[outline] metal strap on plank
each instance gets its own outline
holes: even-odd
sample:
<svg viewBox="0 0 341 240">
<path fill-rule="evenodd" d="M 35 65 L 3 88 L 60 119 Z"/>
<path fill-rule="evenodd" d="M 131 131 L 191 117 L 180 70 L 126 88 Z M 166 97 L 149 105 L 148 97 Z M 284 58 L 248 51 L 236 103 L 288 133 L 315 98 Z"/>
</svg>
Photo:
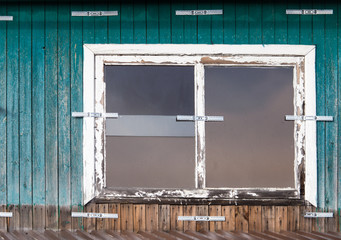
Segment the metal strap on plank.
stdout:
<svg viewBox="0 0 341 240">
<path fill-rule="evenodd" d="M 333 212 L 306 212 L 304 216 L 306 218 L 332 218 L 333 216 Z"/>
<path fill-rule="evenodd" d="M 12 217 L 13 215 L 13 213 L 11 212 L 0 212 L 0 217 Z"/>
<path fill-rule="evenodd" d="M 72 117 L 88 117 L 103 118 L 101 117 L 110 118 L 118 118 L 118 113 L 106 113 L 102 114 L 104 113 L 87 112 L 72 112 Z"/>
<path fill-rule="evenodd" d="M 289 115 L 285 115 L 285 120 L 288 121 L 293 121 L 297 120 L 304 121 L 333 121 L 333 116 L 301 116 Z"/>
<path fill-rule="evenodd" d="M 287 9 L 286 12 L 286 14 L 291 15 L 329 15 L 333 14 L 333 9 Z"/>
<path fill-rule="evenodd" d="M 223 14 L 223 10 L 219 9 L 220 10 L 176 10 L 176 15 L 182 16 L 195 15 L 193 16 L 202 15 L 221 15 Z"/>
<path fill-rule="evenodd" d="M 13 21 L 13 16 L 0 16 L 0 21 Z"/>
<path fill-rule="evenodd" d="M 178 221 L 225 221 L 225 216 L 178 216 Z"/>
<path fill-rule="evenodd" d="M 102 213 L 94 213 L 78 212 L 72 212 L 71 215 L 71 217 L 75 217 L 92 218 L 109 218 L 116 219 L 118 218 L 118 214 Z"/>
<path fill-rule="evenodd" d="M 224 121 L 224 116 L 200 116 L 182 115 L 177 115 L 177 121 L 209 121 L 220 122 Z"/>
<path fill-rule="evenodd" d="M 72 11 L 71 14 L 71 16 L 82 17 L 86 17 L 91 16 L 89 17 L 96 16 L 118 16 L 118 11 Z"/>
</svg>

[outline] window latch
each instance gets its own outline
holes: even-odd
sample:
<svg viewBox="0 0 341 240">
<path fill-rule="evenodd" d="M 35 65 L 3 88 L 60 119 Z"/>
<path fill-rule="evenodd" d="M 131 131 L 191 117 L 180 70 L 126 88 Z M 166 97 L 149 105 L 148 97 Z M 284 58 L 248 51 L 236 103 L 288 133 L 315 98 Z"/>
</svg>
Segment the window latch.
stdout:
<svg viewBox="0 0 341 240">
<path fill-rule="evenodd" d="M 224 121 L 224 116 L 200 116 L 182 115 L 177 115 L 176 120 L 179 121 L 204 121 L 206 122 L 211 121 L 216 122 L 220 122 Z"/>
<path fill-rule="evenodd" d="M 285 120 L 288 121 L 293 121 L 297 120 L 304 121 L 334 121 L 333 116 L 303 116 L 289 115 L 285 115 Z"/>
<path fill-rule="evenodd" d="M 86 117 L 103 118 L 118 118 L 118 113 L 104 113 L 88 112 L 72 112 L 72 117 Z"/>
</svg>

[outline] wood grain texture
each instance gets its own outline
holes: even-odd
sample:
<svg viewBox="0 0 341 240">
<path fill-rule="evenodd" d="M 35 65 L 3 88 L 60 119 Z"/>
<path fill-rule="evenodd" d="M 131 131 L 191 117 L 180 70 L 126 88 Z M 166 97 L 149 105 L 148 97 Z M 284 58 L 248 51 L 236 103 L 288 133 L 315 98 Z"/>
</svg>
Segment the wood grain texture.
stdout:
<svg viewBox="0 0 341 240">
<path fill-rule="evenodd" d="M 262 231 L 269 231 L 274 232 L 275 230 L 275 207 L 273 206 L 262 206 Z"/>
<path fill-rule="evenodd" d="M 183 231 L 184 227 L 184 221 L 178 221 L 178 216 L 182 216 L 184 215 L 183 206 L 181 205 L 173 205 L 169 208 L 171 208 L 171 230 L 179 231 Z"/>
<path fill-rule="evenodd" d="M 15 205 L 11 205 L 7 206 L 7 212 L 12 212 L 12 217 L 10 218 L 8 218 L 7 226 L 7 230 L 9 231 L 20 230 L 20 210 L 19 206 Z"/>
<path fill-rule="evenodd" d="M 185 205 L 183 208 L 183 216 L 196 216 L 197 212 L 196 213 L 197 207 L 194 205 Z M 184 231 L 190 230 L 191 231 L 196 231 L 196 222 L 194 221 L 183 221 L 184 227 Z"/>
<path fill-rule="evenodd" d="M 209 216 L 222 216 L 222 206 L 220 205 L 213 205 L 209 206 Z M 209 222 L 209 230 L 213 232 L 217 231 L 218 230 L 222 230 L 222 222 L 218 221 L 211 221 L 213 222 Z"/>
<path fill-rule="evenodd" d="M 96 219 L 94 218 L 83 218 L 84 230 L 88 231 L 86 232 L 92 232 L 90 231 L 96 230 Z M 93 212 L 94 214 L 96 211 L 96 204 L 91 204 L 93 203 L 89 204 L 85 207 L 85 212 L 89 213 Z"/>
<path fill-rule="evenodd" d="M 63 207 L 59 207 L 59 229 L 62 230 L 71 230 L 72 225 L 71 214 L 71 207 L 65 206 Z"/>
<path fill-rule="evenodd" d="M 102 230 L 109 229 L 109 219 L 107 218 L 99 218 L 97 219 L 96 220 L 96 230 Z M 109 211 L 108 204 L 98 204 L 97 207 L 96 212 L 99 213 L 108 213 Z"/>
<path fill-rule="evenodd" d="M 167 1 L 162 1 L 162 4 L 159 5 L 159 14 L 158 18 L 159 28 L 159 43 L 163 44 L 170 43 L 171 43 L 172 34 L 171 21 L 171 16 L 173 16 L 171 12 L 171 1 L 169 0 L 165 0 Z M 148 37 L 148 32 L 147 35 Z"/>
<path fill-rule="evenodd" d="M 158 208 L 158 229 L 164 231 L 170 231 L 171 227 L 170 228 L 171 222 L 170 217 L 170 205 L 159 205 Z"/>
<path fill-rule="evenodd" d="M 287 231 L 288 229 L 288 208 L 284 206 L 276 206 L 275 209 L 275 220 L 276 218 L 275 230 L 276 232 Z"/>
<path fill-rule="evenodd" d="M 234 44 L 236 41 L 236 5 L 234 1 L 230 1 L 228 2 L 224 2 L 224 7 L 223 11 L 224 13 L 223 17 L 224 33 L 224 44 Z"/>
<path fill-rule="evenodd" d="M 118 214 L 118 218 L 116 219 L 110 219 L 109 222 L 109 229 L 112 230 L 119 232 L 121 229 L 121 208 L 120 204 L 108 204 L 108 212 L 111 213 Z"/>
<path fill-rule="evenodd" d="M 133 206 L 133 221 L 134 227 L 133 225 L 134 232 L 145 231 L 146 227 L 146 212 L 145 205 L 143 204 L 137 204 Z"/>
<path fill-rule="evenodd" d="M 211 36 L 212 36 L 211 32 L 212 20 L 212 16 L 208 15 L 207 16 L 203 15 L 205 16 L 191 17 L 189 18 L 197 20 L 197 42 L 200 44 L 211 44 Z M 192 8 L 195 9 L 210 9 L 211 5 L 210 2 L 199 2 L 197 8 Z M 187 16 L 186 19 L 188 18 Z"/>
<path fill-rule="evenodd" d="M 224 38 L 224 26 L 223 21 L 224 15 L 215 15 L 211 16 L 211 44 L 223 44 Z M 223 2 L 217 2 L 213 1 L 212 3 L 211 1 L 211 8 L 214 9 L 223 9 Z"/>
<path fill-rule="evenodd" d="M 249 231 L 256 231 L 260 232 L 262 228 L 262 207 L 260 206 L 250 206 L 249 209 Z"/>
<path fill-rule="evenodd" d="M 222 215 L 225 216 L 226 219 L 225 222 L 222 223 L 222 229 L 225 231 L 235 231 L 236 227 L 236 222 L 235 218 L 236 214 L 236 207 L 234 206 L 223 206 L 222 209 Z"/>
<path fill-rule="evenodd" d="M 146 6 L 145 1 L 140 1 L 138 2 L 134 2 L 133 7 L 133 12 L 134 14 L 133 19 L 133 23 L 134 31 L 133 29 L 134 35 L 134 43 L 138 44 L 139 43 L 145 43 L 147 42 L 147 38 L 146 34 L 147 30 L 146 17 Z"/>
<path fill-rule="evenodd" d="M 236 206 L 235 219 L 236 231 L 247 232 L 248 232 L 249 224 L 249 206 Z"/>
<path fill-rule="evenodd" d="M 20 230 L 22 230 L 27 231 L 32 229 L 33 221 L 33 212 L 32 205 L 21 205 L 19 208 L 20 220 L 19 224 L 20 226 Z"/>
<path fill-rule="evenodd" d="M 300 222 L 299 223 L 300 217 L 299 218 L 300 213 L 300 209 L 299 206 L 289 206 L 286 208 L 288 208 L 287 212 L 288 216 L 288 231 L 295 231 L 299 230 L 299 226 Z"/>
<path fill-rule="evenodd" d="M 121 230 L 124 231 L 131 231 L 131 233 L 134 229 L 134 225 L 133 208 L 133 204 L 121 204 Z"/>
<path fill-rule="evenodd" d="M 147 204 L 145 208 L 146 208 L 146 231 L 148 231 L 150 232 L 158 229 L 159 224 L 161 224 L 162 224 L 162 222 L 160 223 L 159 212 L 159 206 L 156 204 Z M 160 220 L 162 221 L 162 219 Z"/>
<path fill-rule="evenodd" d="M 120 14 L 121 18 L 121 43 L 133 43 L 134 41 L 134 33 L 133 22 L 134 17 L 133 12 L 133 1 L 129 0 L 130 1 L 125 1 L 125 3 L 121 5 L 121 10 Z"/>
<path fill-rule="evenodd" d="M 209 214 L 208 206 L 206 205 L 200 205 L 196 207 L 196 216 L 208 216 Z M 196 231 L 200 232 L 203 231 L 208 231 L 209 229 L 209 222 L 203 221 L 205 222 L 196 222 Z"/>
<path fill-rule="evenodd" d="M 8 219 L 6 218 L 0 218 L 0 231 L 7 231 L 7 223 Z M 7 210 L 6 205 L 0 205 L 0 212 L 7 212 Z"/>
<path fill-rule="evenodd" d="M 55 205 L 46 205 L 46 229 L 50 230 L 54 230 L 58 229 L 58 220 L 59 216 L 58 207 Z"/>
<path fill-rule="evenodd" d="M 71 226 L 72 230 L 83 230 L 84 228 L 83 222 L 83 218 L 78 218 L 72 217 L 72 219 Z M 82 206 L 76 205 L 77 206 L 72 206 L 71 211 L 72 212 L 83 212 L 83 208 L 84 209 Z"/>
<path fill-rule="evenodd" d="M 173 44 L 182 43 L 183 43 L 184 39 L 184 16 L 179 16 L 175 15 L 176 10 L 183 9 L 183 5 L 182 1 L 178 1 L 171 4 L 171 39 Z"/>
</svg>

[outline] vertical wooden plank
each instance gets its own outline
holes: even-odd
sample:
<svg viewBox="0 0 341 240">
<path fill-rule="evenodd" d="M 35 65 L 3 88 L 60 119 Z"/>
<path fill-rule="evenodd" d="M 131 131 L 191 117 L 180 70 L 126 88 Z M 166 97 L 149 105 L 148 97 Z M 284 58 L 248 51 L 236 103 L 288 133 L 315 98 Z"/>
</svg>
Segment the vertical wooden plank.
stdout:
<svg viewBox="0 0 341 240">
<path fill-rule="evenodd" d="M 183 215 L 186 216 L 196 216 L 197 212 L 196 214 L 197 207 L 194 205 L 185 205 L 183 209 Z M 184 231 L 188 230 L 195 231 L 196 231 L 196 222 L 194 221 L 184 221 Z"/>
<path fill-rule="evenodd" d="M 184 227 L 184 222 L 182 221 L 178 221 L 178 216 L 183 216 L 184 214 L 183 210 L 183 206 L 181 205 L 172 205 L 171 208 L 171 230 L 179 231 L 183 231 Z"/>
<path fill-rule="evenodd" d="M 263 29 L 262 27 L 263 33 L 263 44 L 273 44 L 274 42 L 274 34 L 275 30 L 274 21 L 274 5 L 273 0 L 264 0 L 262 6 L 263 6 L 262 13 L 262 21 Z"/>
<path fill-rule="evenodd" d="M 139 2 L 134 2 L 134 11 L 133 9 L 134 16 L 134 20 L 133 24 L 134 28 L 134 43 L 146 43 L 147 38 L 146 33 L 146 8 L 145 1 L 137 1 Z"/>
<path fill-rule="evenodd" d="M 96 17 L 94 18 L 95 24 L 95 43 L 102 44 L 103 44 L 107 43 L 108 37 L 108 17 Z M 107 9 L 107 5 L 102 3 L 103 2 L 97 2 L 95 5 L 94 9 L 97 11 L 106 11 Z"/>
<path fill-rule="evenodd" d="M 45 229 L 45 181 L 41 181 L 45 178 L 45 110 L 45 61 L 45 29 L 41 26 L 45 19 L 45 10 L 43 5 L 35 5 L 32 9 L 32 89 L 32 153 L 33 171 L 32 175 L 33 197 L 33 229 Z"/>
<path fill-rule="evenodd" d="M 262 206 L 262 232 L 266 231 L 270 231 L 274 232 L 275 230 L 275 211 L 274 206 Z"/>
<path fill-rule="evenodd" d="M 210 205 L 209 208 L 209 216 L 222 216 L 222 206 L 220 205 Z M 222 222 L 218 221 L 214 221 L 216 222 L 210 222 L 209 225 L 209 231 L 210 231 L 214 232 L 218 230 L 222 230 Z"/>
<path fill-rule="evenodd" d="M 170 218 L 170 205 L 159 205 L 158 216 L 158 230 L 163 231 L 169 231 L 171 227 L 170 226 L 171 223 Z"/>
<path fill-rule="evenodd" d="M 339 223 L 338 220 L 338 213 L 337 211 L 329 210 L 329 212 L 333 212 L 333 217 L 331 218 L 327 218 L 326 220 L 325 227 L 325 231 L 328 232 L 337 232 L 338 230 Z"/>
<path fill-rule="evenodd" d="M 196 206 L 196 216 L 208 216 L 208 206 L 206 205 L 200 205 Z M 198 221 L 200 222 L 196 222 L 196 231 L 200 232 L 201 231 L 208 231 L 209 229 L 209 223 L 205 221 L 206 222 L 202 222 Z"/>
<path fill-rule="evenodd" d="M 300 222 L 299 221 L 300 217 L 299 216 L 300 213 L 299 206 L 288 206 L 288 224 L 288 231 L 298 231 L 299 229 Z"/>
<path fill-rule="evenodd" d="M 197 29 L 198 17 L 196 16 L 184 16 L 184 43 L 189 43 L 193 44 L 198 42 L 198 34 Z M 184 9 L 189 9 L 189 10 L 193 9 L 197 9 L 197 5 L 196 2 L 190 2 L 184 1 Z"/>
<path fill-rule="evenodd" d="M 10 205 L 6 208 L 8 208 L 8 212 L 12 212 L 12 214 L 13 214 L 11 218 L 8 218 L 7 225 L 7 230 L 9 231 L 18 230 L 20 226 L 20 210 L 18 205 Z"/>
<path fill-rule="evenodd" d="M 146 207 L 146 231 L 155 231 L 159 230 L 158 226 L 159 216 L 159 208 L 157 204 L 147 204 Z M 162 225 L 162 222 L 159 224 Z M 159 206 L 162 207 L 162 205 Z M 162 208 L 161 211 L 163 210 Z M 162 218 L 161 221 L 163 220 Z"/>
<path fill-rule="evenodd" d="M 228 2 L 224 2 L 224 8 L 223 10 L 224 14 L 223 18 L 224 28 L 224 44 L 232 44 L 236 43 L 236 6 L 235 1 L 230 1 Z"/>
<path fill-rule="evenodd" d="M 245 206 L 236 206 L 236 211 L 235 216 L 236 216 L 235 220 L 236 224 L 236 231 L 247 232 L 248 232 L 248 227 L 249 211 L 249 207 L 244 205 Z"/>
<path fill-rule="evenodd" d="M 299 44 L 300 30 L 300 19 L 299 15 L 289 15 L 287 16 L 288 26 L 288 44 Z M 300 9 L 300 7 L 299 2 L 289 1 L 287 7 L 289 9 Z"/>
<path fill-rule="evenodd" d="M 337 143 L 338 148 L 337 150 L 339 154 L 338 157 L 338 171 L 337 169 L 338 173 L 337 186 L 338 184 L 337 193 L 337 206 L 338 226 L 338 231 L 341 231 L 341 188 L 340 190 L 341 183 L 341 138 L 339 133 L 338 135 L 338 145 Z M 340 134 L 341 130 L 341 123 L 340 125 L 341 119 L 341 82 L 340 77 L 341 79 L 341 62 L 339 59 L 338 62 L 338 104 L 337 102 L 338 110 L 338 131 Z M 341 5 L 339 2 L 338 5 L 338 44 L 338 56 L 341 56 L 341 37 L 340 39 L 341 33 Z"/>
<path fill-rule="evenodd" d="M 312 219 L 310 218 L 304 218 L 305 213 L 307 212 L 311 212 L 313 211 L 313 207 L 311 206 L 300 206 L 300 211 L 299 230 L 303 231 L 307 231 L 310 232 L 312 228 Z"/>
<path fill-rule="evenodd" d="M 158 3 L 159 9 L 159 42 L 164 44 L 167 43 L 171 43 L 171 36 L 172 38 L 171 29 L 172 31 L 171 24 L 171 16 L 173 16 L 171 12 L 171 4 L 169 0 L 165 1 L 163 1 Z"/>
<path fill-rule="evenodd" d="M 82 45 L 83 41 L 82 37 L 83 33 L 82 28 L 82 18 L 74 17 L 71 20 L 71 60 L 71 108 L 71 112 L 81 112 L 83 108 L 83 96 L 82 92 L 83 88 L 83 80 L 82 76 L 83 68 L 83 47 Z M 71 118 L 71 204 L 72 208 L 78 211 L 82 211 L 82 195 L 83 161 L 82 151 L 83 145 L 83 127 L 81 118 Z M 83 229 L 81 217 L 74 220 L 72 220 L 72 229 Z M 80 5 L 72 4 L 71 11 L 76 10 L 81 10 L 82 6 Z"/>
<path fill-rule="evenodd" d="M 332 116 L 336 119 L 338 119 L 338 105 L 337 107 L 338 99 L 337 100 L 338 92 L 338 57 L 336 49 L 337 49 L 338 38 L 337 31 L 337 14 L 336 14 L 326 16 L 326 20 L 328 24 L 325 25 L 325 52 L 326 66 L 328 66 L 325 71 L 326 87 L 326 112 L 327 116 Z M 326 186 L 325 203 L 326 207 L 329 211 L 333 211 L 337 210 L 338 176 L 338 146 L 337 148 L 338 140 L 338 121 L 333 121 L 326 124 L 326 176 L 325 174 L 326 182 Z M 337 11 L 335 3 L 328 3 L 324 6 L 329 9 L 334 9 Z M 330 226 L 335 222 L 331 222 L 326 224 Z"/>
<path fill-rule="evenodd" d="M 133 225 L 134 232 L 143 231 L 145 231 L 146 227 L 146 214 L 145 205 L 143 204 L 135 204 L 133 208 Z"/>
<path fill-rule="evenodd" d="M 252 44 L 261 44 L 262 42 L 262 5 L 261 0 L 256 0 L 258 1 L 253 1 L 249 3 L 249 43 Z"/>
<path fill-rule="evenodd" d="M 88 232 L 90 232 L 96 229 L 96 219 L 94 218 L 85 218 L 83 219 L 84 229 Z M 92 203 L 89 203 L 85 208 L 85 212 L 89 213 L 90 212 L 96 212 L 96 204 Z"/>
<path fill-rule="evenodd" d="M 212 17 L 209 15 L 205 15 L 201 16 L 198 16 L 197 19 L 197 27 L 198 31 L 197 33 L 198 35 L 197 40 L 199 44 L 211 44 L 211 35 L 212 37 L 211 31 L 211 27 L 212 21 L 211 23 Z M 197 8 L 193 8 L 196 9 L 210 9 L 211 7 L 209 2 L 199 2 Z M 191 17 L 189 18 L 194 18 L 192 17 Z M 186 19 L 188 18 L 187 16 Z"/>
<path fill-rule="evenodd" d="M 57 98 L 58 100 L 57 75 L 58 77 L 57 61 L 58 57 L 57 52 L 57 6 L 53 4 L 47 4 L 45 11 L 45 79 L 45 104 L 46 108 L 45 121 L 45 125 L 48 130 L 48 134 L 45 135 L 45 142 L 46 176 L 46 229 L 58 229 L 58 211 L 57 207 L 58 203 L 58 158 L 57 160 L 58 152 L 58 105 Z"/>
<path fill-rule="evenodd" d="M 236 5 L 236 43 L 241 44 L 247 44 L 249 40 L 249 23 L 248 8 L 248 4 L 245 2 L 241 2 L 237 4 Z"/>
<path fill-rule="evenodd" d="M 85 17 L 87 18 L 83 18 L 83 44 L 91 44 L 95 43 L 95 19 L 91 17 Z M 94 5 L 92 1 L 90 1 L 85 4 L 83 4 L 83 9 L 84 11 L 88 11 L 90 9 L 94 9 Z M 120 11 L 119 16 L 121 15 L 121 12 Z"/>
<path fill-rule="evenodd" d="M 121 39 L 120 37 L 121 31 L 121 25 L 120 21 L 121 15 L 121 7 L 120 3 L 115 1 L 116 2 L 110 2 L 110 3 L 108 7 L 108 11 L 117 11 L 119 12 L 119 16 L 113 17 L 109 17 L 108 20 L 108 43 L 120 43 Z"/>
<path fill-rule="evenodd" d="M 58 4 L 58 80 L 58 182 L 59 186 L 58 191 L 58 196 L 60 209 L 59 224 L 60 228 L 67 229 L 71 226 L 71 215 L 66 213 L 70 213 L 71 199 L 71 188 L 70 151 L 71 147 L 70 128 L 71 115 L 70 108 L 70 7 L 68 2 L 67 4 Z"/>
<path fill-rule="evenodd" d="M 77 217 L 78 218 L 74 217 L 72 219 L 71 225 L 71 229 L 74 230 L 83 230 L 84 227 L 83 222 L 83 218 Z M 83 207 L 80 205 L 73 205 L 71 211 L 74 212 L 83 212 Z"/>
<path fill-rule="evenodd" d="M 287 231 L 288 229 L 288 208 L 285 206 L 276 206 L 275 209 L 275 222 L 276 220 L 275 227 L 275 231 L 278 232 L 283 231 Z"/>
<path fill-rule="evenodd" d="M 14 210 L 14 216 L 10 220 L 9 230 L 19 229 L 19 222 L 20 224 L 18 204 L 19 206 L 19 126 L 19 62 L 18 58 L 19 42 L 19 37 L 18 6 L 15 4 L 9 4 L 7 8 L 7 14 L 13 17 L 13 21 L 7 22 L 7 75 L 7 117 L 7 189 L 11 191 L 7 191 L 7 203 L 9 205 L 9 211 Z"/>
<path fill-rule="evenodd" d="M 224 15 L 213 15 L 211 18 L 211 43 L 214 44 L 223 44 L 224 40 L 224 28 L 223 21 Z M 211 8 L 214 9 L 223 9 L 223 2 L 217 2 L 213 1 L 211 4 Z"/>
<path fill-rule="evenodd" d="M 249 231 L 254 231 L 261 232 L 262 228 L 262 207 L 260 206 L 250 206 L 249 209 Z"/>
<path fill-rule="evenodd" d="M 121 211 L 120 213 L 121 208 L 120 204 L 109 204 L 108 207 L 108 212 L 110 213 L 114 213 L 118 214 L 118 219 L 110 219 L 109 222 L 109 229 L 112 230 L 117 231 L 115 232 L 120 232 L 121 228 L 121 224 L 120 226 L 121 220 Z"/>
<path fill-rule="evenodd" d="M 159 23 L 159 8 L 158 1 L 154 0 L 148 0 L 146 6 L 146 32 L 147 36 L 146 39 L 146 43 L 158 43 L 160 42 Z M 168 15 L 169 17 L 169 12 Z"/>
<path fill-rule="evenodd" d="M 107 230 L 109 227 L 109 219 L 107 218 L 98 218 L 96 221 L 96 230 Z M 96 212 L 99 213 L 108 213 L 109 209 L 108 206 L 109 208 L 108 204 L 97 204 L 96 207 L 97 208 Z"/>
<path fill-rule="evenodd" d="M 121 18 L 121 43 L 133 43 L 134 41 L 134 24 L 133 19 L 134 15 L 133 8 L 133 2 L 130 0 L 128 1 L 124 1 L 124 4 L 121 5 L 121 14 L 120 12 Z"/>
<path fill-rule="evenodd" d="M 222 227 L 224 231 L 235 231 L 236 227 L 236 218 L 235 220 L 236 212 L 236 207 L 234 206 L 223 206 L 222 209 L 222 215 L 225 216 L 225 222 L 223 222 Z"/>
<path fill-rule="evenodd" d="M 7 26 L 6 22 L 0 22 L 0 84 L 0 167 L 0 203 L 0 211 L 5 212 L 6 208 L 7 185 L 6 180 L 6 172 L 7 168 L 6 164 L 7 154 L 6 150 L 7 146 L 7 106 L 6 102 L 7 96 L 7 89 L 6 85 L 7 79 L 7 63 L 6 58 L 7 53 L 6 49 L 7 45 L 6 41 L 7 37 Z M 6 15 L 7 9 L 6 3 L 4 1 L 0 1 L 1 6 L 0 11 L 0 15 Z M 0 230 L 5 230 L 7 227 L 7 220 L 4 218 L 0 218 Z"/>
<path fill-rule="evenodd" d="M 275 35 L 274 40 L 276 44 L 287 44 L 287 17 L 286 12 L 287 6 L 286 1 L 279 1 L 281 2 L 276 2 L 274 10 L 275 16 Z"/>
<path fill-rule="evenodd" d="M 325 91 L 326 87 L 325 82 L 325 47 L 324 40 L 325 36 L 324 31 L 326 21 L 326 17 L 317 15 L 313 19 L 313 43 L 316 44 L 316 68 L 315 72 L 316 76 L 316 111 L 317 115 L 325 116 L 326 114 L 325 110 L 326 100 L 326 96 Z M 325 144 L 326 140 L 325 131 L 326 122 L 316 122 L 317 134 L 317 175 L 317 202 L 319 207 L 324 208 L 325 206 Z M 325 7 L 323 3 L 318 2 L 314 2 L 313 8 L 322 9 Z"/>
<path fill-rule="evenodd" d="M 179 43 L 183 43 L 184 41 L 184 16 L 179 16 L 175 15 L 176 10 L 182 10 L 183 8 L 183 3 L 179 1 L 177 1 L 171 3 L 171 27 L 172 33 L 171 38 L 172 36 L 172 43 L 176 44 Z"/>
<path fill-rule="evenodd" d="M 134 229 L 134 225 L 133 208 L 133 204 L 121 204 L 121 224 L 121 230 L 124 231 L 131 231 L 131 233 Z"/>
</svg>

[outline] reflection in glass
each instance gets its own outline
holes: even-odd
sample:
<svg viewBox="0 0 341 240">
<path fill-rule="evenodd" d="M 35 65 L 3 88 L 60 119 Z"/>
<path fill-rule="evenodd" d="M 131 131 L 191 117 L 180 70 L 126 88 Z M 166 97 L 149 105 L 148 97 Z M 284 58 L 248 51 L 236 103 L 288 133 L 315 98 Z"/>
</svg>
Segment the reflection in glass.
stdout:
<svg viewBox="0 0 341 240">
<path fill-rule="evenodd" d="M 258 68 L 236 67 L 205 67 L 206 115 L 223 115 L 225 120 L 221 123 L 206 123 L 206 153 L 207 187 L 294 187 L 294 173 L 293 122 L 284 121 L 284 114 L 293 114 L 293 88 L 292 84 L 293 74 L 292 68 Z"/>
<path fill-rule="evenodd" d="M 106 124 L 106 179 L 108 187 L 136 187 L 159 188 L 194 188 L 194 122 L 176 122 L 176 115 L 194 115 L 194 76 L 193 67 L 163 66 L 149 66 L 145 65 L 135 66 L 119 66 L 105 66 L 106 95 L 106 112 L 115 112 L 119 113 L 119 119 L 107 119 Z"/>
</svg>

